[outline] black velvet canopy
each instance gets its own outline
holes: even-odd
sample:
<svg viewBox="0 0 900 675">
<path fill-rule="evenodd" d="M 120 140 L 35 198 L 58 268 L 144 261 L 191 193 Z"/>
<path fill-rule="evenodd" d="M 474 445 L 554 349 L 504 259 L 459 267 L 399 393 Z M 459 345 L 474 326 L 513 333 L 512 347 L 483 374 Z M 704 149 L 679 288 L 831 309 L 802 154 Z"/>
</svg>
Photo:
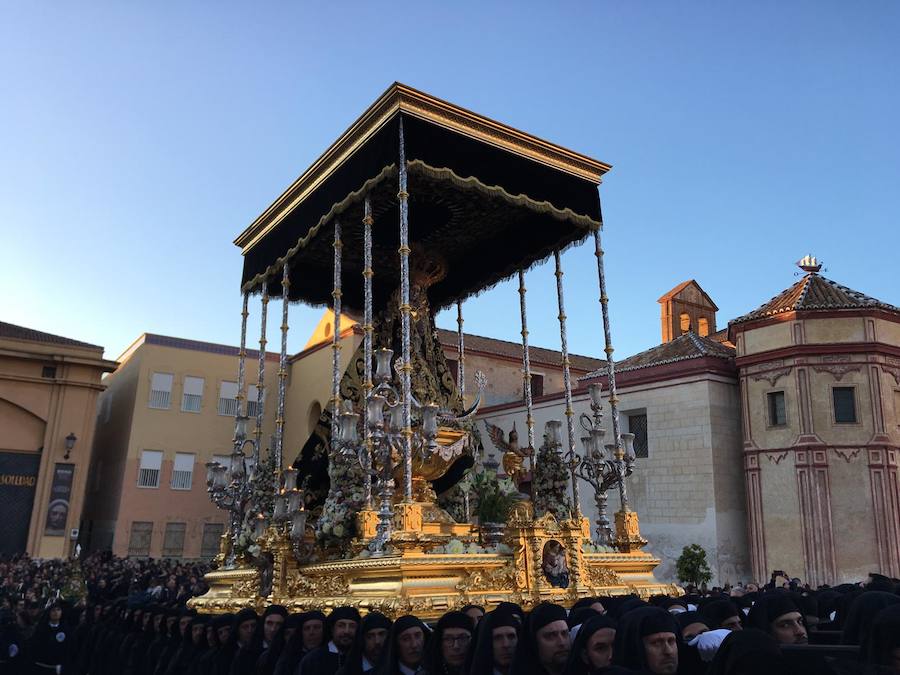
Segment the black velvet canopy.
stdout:
<svg viewBox="0 0 900 675">
<path fill-rule="evenodd" d="M 244 251 L 243 289 L 258 292 L 265 278 L 271 296 L 281 296 L 281 266 L 286 255 L 290 261 L 290 298 L 315 305 L 330 304 L 333 281 L 333 222 L 339 220 L 342 227 L 343 303 L 347 309 L 362 310 L 363 204 L 366 194 L 371 198 L 374 219 L 373 232 L 374 306 L 381 307 L 399 282 L 399 219 L 398 180 L 400 121 L 402 117 L 408 170 L 409 240 L 415 257 L 417 249 L 442 256 L 448 275 L 428 291 L 435 310 L 476 293 L 549 256 L 553 251 L 584 239 L 601 221 L 597 184 L 609 166 L 537 139 L 400 85 L 393 85 L 354 126 L 236 241 Z"/>
</svg>

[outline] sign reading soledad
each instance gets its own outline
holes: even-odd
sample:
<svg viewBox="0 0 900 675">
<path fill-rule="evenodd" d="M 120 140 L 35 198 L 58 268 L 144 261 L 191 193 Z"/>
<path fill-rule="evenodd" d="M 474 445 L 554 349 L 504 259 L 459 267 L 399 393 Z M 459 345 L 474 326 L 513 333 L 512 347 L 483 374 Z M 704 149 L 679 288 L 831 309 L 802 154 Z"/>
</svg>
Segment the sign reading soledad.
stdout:
<svg viewBox="0 0 900 675">
<path fill-rule="evenodd" d="M 0 503 L 3 507 L 3 516 L 0 520 L 0 555 L 6 556 L 24 552 L 26 546 L 41 456 L 40 452 L 29 453 L 9 452 L 0 452 Z"/>
</svg>

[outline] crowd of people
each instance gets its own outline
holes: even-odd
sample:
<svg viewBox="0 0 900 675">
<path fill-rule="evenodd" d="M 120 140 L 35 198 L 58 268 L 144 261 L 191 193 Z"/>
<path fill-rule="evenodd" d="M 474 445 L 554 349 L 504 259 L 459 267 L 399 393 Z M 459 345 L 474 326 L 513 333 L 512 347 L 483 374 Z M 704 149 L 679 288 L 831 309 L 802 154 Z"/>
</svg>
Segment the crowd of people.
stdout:
<svg viewBox="0 0 900 675">
<path fill-rule="evenodd" d="M 818 589 L 745 586 L 643 600 L 634 596 L 583 598 L 568 608 L 545 601 L 526 611 L 513 603 L 501 603 L 489 611 L 473 605 L 447 612 L 431 625 L 410 614 L 393 620 L 375 611 L 361 616 L 355 607 L 336 607 L 327 614 L 317 611 L 291 613 L 283 606 L 271 605 L 260 614 L 248 607 L 234 614 L 204 615 L 187 608 L 186 599 L 203 592 L 202 569 L 170 562 L 122 560 L 108 555 L 89 557 L 80 564 L 63 561 L 40 563 L 26 559 L 0 563 L 0 674 L 113 675 L 544 675 L 657 674 L 738 675 L 794 673 L 854 673 L 900 675 L 900 583 L 874 574 L 867 582 Z"/>
</svg>

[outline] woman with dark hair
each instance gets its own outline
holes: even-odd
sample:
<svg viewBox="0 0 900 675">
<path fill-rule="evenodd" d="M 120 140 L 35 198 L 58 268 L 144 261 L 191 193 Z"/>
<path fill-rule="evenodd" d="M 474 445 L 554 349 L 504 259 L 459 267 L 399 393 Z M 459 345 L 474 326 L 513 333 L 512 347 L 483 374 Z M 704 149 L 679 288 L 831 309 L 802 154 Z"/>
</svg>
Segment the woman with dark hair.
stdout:
<svg viewBox="0 0 900 675">
<path fill-rule="evenodd" d="M 755 629 L 749 629 L 740 631 L 733 631 L 725 638 L 712 661 L 708 675 L 785 675 L 787 669 L 778 642 L 768 633 Z"/>
<path fill-rule="evenodd" d="M 49 675 L 67 671 L 69 664 L 68 656 L 70 641 L 69 632 L 62 622 L 63 608 L 61 602 L 55 601 L 46 608 L 41 617 L 30 641 L 28 649 L 31 663 L 31 671 L 33 675 Z"/>
</svg>

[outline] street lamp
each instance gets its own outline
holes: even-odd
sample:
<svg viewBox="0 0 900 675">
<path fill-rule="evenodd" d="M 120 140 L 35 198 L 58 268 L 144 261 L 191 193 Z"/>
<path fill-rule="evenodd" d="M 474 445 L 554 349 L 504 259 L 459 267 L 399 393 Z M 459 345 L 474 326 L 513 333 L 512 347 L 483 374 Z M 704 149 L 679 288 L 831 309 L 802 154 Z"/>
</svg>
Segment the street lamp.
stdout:
<svg viewBox="0 0 900 675">
<path fill-rule="evenodd" d="M 76 435 L 71 431 L 65 439 L 65 450 L 64 459 L 68 460 L 70 457 L 70 453 L 74 447 L 77 440 Z"/>
</svg>

